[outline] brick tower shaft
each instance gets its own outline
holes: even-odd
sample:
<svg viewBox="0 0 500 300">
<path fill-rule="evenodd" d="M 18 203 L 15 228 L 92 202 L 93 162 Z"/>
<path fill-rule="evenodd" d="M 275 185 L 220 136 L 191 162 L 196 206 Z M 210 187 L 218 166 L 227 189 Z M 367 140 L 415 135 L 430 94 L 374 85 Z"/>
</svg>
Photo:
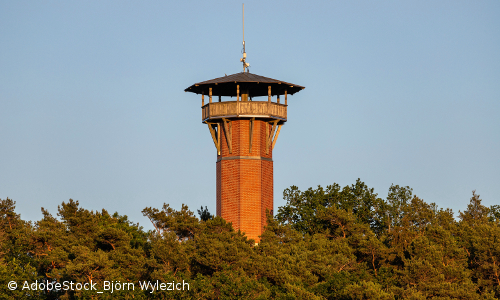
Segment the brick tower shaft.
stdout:
<svg viewBox="0 0 500 300">
<path fill-rule="evenodd" d="M 221 136 L 221 151 L 217 158 L 216 168 L 217 176 L 217 215 L 232 223 L 234 228 L 243 232 L 250 238 L 258 241 L 266 223 L 266 212 L 273 214 L 273 172 L 272 147 L 268 146 L 268 139 L 273 126 L 263 120 L 245 119 L 231 121 L 231 130 L 227 129 L 232 136 L 232 148 L 230 153 L 225 132 Z M 250 147 L 251 133 L 252 137 L 251 149 Z"/>
</svg>

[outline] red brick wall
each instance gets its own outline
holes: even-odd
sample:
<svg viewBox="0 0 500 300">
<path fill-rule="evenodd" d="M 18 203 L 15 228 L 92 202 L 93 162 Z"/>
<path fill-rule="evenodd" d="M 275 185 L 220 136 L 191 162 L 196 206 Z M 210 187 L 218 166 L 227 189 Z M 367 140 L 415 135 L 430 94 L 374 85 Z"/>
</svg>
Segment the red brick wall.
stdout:
<svg viewBox="0 0 500 300">
<path fill-rule="evenodd" d="M 272 159 L 272 150 L 270 145 L 268 154 L 266 154 L 266 136 L 271 130 L 271 126 L 266 126 L 266 122 L 259 120 L 254 120 L 253 131 L 252 153 L 249 152 L 249 136 L 250 120 L 246 119 L 232 120 L 232 153 L 229 153 L 225 134 L 221 130 L 221 155 L 217 156 L 217 180 L 217 215 L 232 223 L 234 228 L 243 232 L 250 238 L 258 241 L 266 223 L 266 210 L 273 211 L 273 162 L 267 160 L 242 158 L 226 160 L 220 159 L 236 156 L 257 156 Z"/>
</svg>

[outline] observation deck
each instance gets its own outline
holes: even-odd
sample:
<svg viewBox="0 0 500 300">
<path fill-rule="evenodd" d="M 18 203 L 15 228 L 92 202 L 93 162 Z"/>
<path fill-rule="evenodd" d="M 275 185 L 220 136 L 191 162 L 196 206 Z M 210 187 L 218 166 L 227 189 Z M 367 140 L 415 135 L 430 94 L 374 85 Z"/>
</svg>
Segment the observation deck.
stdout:
<svg viewBox="0 0 500 300">
<path fill-rule="evenodd" d="M 273 120 L 277 120 L 285 122 L 287 121 L 287 105 L 273 102 L 263 101 L 227 101 L 223 102 L 214 102 L 205 104 L 202 108 L 202 122 L 211 121 L 217 119 L 228 118 L 255 118 Z"/>
<path fill-rule="evenodd" d="M 244 118 L 261 119 L 268 122 L 278 122 L 281 124 L 287 121 L 287 96 L 296 93 L 305 87 L 294 84 L 258 75 L 246 72 L 243 72 L 218 78 L 194 84 L 184 90 L 190 92 L 202 95 L 202 121 L 203 123 L 236 118 Z M 228 97 L 236 97 L 236 101 L 222 101 L 221 96 Z M 267 96 L 267 101 L 254 101 L 254 99 L 263 96 Z M 280 103 L 280 95 L 284 95 L 284 104 Z M 209 103 L 205 103 L 204 95 L 208 96 Z M 212 101 L 212 97 L 218 97 L 218 103 L 216 100 Z M 272 97 L 276 97 L 276 102 L 272 101 Z"/>
</svg>

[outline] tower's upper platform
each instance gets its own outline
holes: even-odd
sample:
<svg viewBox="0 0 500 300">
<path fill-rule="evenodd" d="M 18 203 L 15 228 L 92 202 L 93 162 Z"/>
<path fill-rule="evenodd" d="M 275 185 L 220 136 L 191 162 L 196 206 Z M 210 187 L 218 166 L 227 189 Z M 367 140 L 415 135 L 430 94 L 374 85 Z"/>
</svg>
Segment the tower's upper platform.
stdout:
<svg viewBox="0 0 500 300">
<path fill-rule="evenodd" d="M 219 96 L 237 96 L 238 90 L 245 91 L 248 91 L 249 98 L 269 95 L 269 85 L 271 88 L 271 96 L 282 95 L 286 93 L 291 95 L 305 88 L 305 87 L 298 85 L 246 72 L 242 72 L 225 76 L 197 83 L 196 83 L 185 89 L 186 92 L 192 92 L 198 94 L 208 95 L 211 87 L 212 89 L 212 95 Z M 240 89 L 236 89 L 238 85 Z"/>
</svg>

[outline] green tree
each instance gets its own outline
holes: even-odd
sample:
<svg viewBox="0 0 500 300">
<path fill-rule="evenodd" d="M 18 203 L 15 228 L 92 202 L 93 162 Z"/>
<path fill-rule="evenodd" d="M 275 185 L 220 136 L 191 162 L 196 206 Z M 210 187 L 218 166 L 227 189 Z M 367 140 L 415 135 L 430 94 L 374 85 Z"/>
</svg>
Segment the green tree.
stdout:
<svg viewBox="0 0 500 300">
<path fill-rule="evenodd" d="M 201 208 L 197 210 L 199 216 L 201 221 L 206 221 L 213 218 L 214 216 L 209 213 L 208 209 L 206 205 L 204 209 L 202 205 Z"/>
<path fill-rule="evenodd" d="M 319 216 L 325 216 L 322 212 L 331 207 L 350 212 L 358 219 L 360 223 L 364 223 L 372 227 L 378 227 L 378 221 L 376 217 L 376 208 L 381 206 L 382 199 L 378 198 L 373 188 L 369 188 L 365 183 L 358 179 L 355 184 L 341 188 L 338 184 L 328 185 L 325 191 L 320 185 L 315 191 L 311 188 L 302 193 L 295 185 L 285 190 L 283 196 L 286 201 L 286 205 L 278 209 L 277 219 L 282 223 L 291 224 L 294 229 L 302 233 L 314 234 L 323 232 L 329 228 L 331 223 Z"/>
<path fill-rule="evenodd" d="M 18 287 L 22 285 L 25 281 L 30 283 L 42 278 L 37 274 L 36 267 L 36 260 L 33 256 L 34 247 L 30 242 L 31 235 L 33 234 L 34 229 L 31 223 L 22 220 L 19 214 L 15 213 L 16 202 L 8 198 L 6 199 L 0 199 L 0 298 L 7 299 L 24 299 L 28 297 L 32 299 L 43 299 L 43 294 L 38 291 L 32 292 L 20 288 L 11 291 L 7 287 L 9 282 L 14 281 L 18 283 Z"/>
<path fill-rule="evenodd" d="M 472 280 L 476 282 L 482 294 L 494 293 L 496 298 L 500 298 L 500 227 L 497 221 L 491 220 L 490 209 L 482 205 L 480 197 L 474 190 L 466 211 L 458 213 L 460 221 L 455 234 L 459 239 L 461 245 L 467 253 L 469 268 L 472 272 Z"/>
</svg>

